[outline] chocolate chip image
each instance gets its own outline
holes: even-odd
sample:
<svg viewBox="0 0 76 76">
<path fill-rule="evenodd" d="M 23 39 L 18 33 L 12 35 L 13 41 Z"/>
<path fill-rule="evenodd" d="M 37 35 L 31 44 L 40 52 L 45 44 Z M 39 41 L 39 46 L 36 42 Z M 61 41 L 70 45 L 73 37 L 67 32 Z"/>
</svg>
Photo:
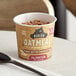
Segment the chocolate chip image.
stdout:
<svg viewBox="0 0 76 76">
<path fill-rule="evenodd" d="M 35 38 L 46 38 L 47 34 L 47 33 L 44 32 L 42 27 L 38 29 L 36 29 L 34 33 L 29 36 L 32 36 L 30 37 L 34 39 Z"/>
</svg>

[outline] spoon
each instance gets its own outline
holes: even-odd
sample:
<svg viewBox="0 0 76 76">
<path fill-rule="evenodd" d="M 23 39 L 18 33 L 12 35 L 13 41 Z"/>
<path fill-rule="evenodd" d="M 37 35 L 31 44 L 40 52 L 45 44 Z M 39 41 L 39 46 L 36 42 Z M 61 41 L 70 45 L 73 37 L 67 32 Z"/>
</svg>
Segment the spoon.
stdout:
<svg viewBox="0 0 76 76">
<path fill-rule="evenodd" d="M 5 54 L 0 52 L 0 63 L 11 63 L 21 67 L 25 69 L 27 69 L 41 76 L 48 76 L 39 71 L 27 65 L 25 65 L 15 60 L 12 60 L 9 56 Z"/>
</svg>

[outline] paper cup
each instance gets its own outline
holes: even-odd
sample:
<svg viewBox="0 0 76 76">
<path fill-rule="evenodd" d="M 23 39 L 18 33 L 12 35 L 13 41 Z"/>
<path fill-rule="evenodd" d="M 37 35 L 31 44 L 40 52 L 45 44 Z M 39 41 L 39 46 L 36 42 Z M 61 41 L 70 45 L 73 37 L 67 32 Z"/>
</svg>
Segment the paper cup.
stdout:
<svg viewBox="0 0 76 76">
<path fill-rule="evenodd" d="M 37 13 L 29 13 L 21 14 L 17 16 L 13 19 L 16 25 L 17 40 L 18 48 L 18 54 L 20 58 L 31 61 L 38 61 L 45 60 L 51 57 L 52 55 L 53 40 L 54 32 L 54 28 L 56 20 L 56 17 L 49 15 L 45 13 L 39 13 L 35 12 Z M 45 22 L 49 22 L 49 24 L 39 25 L 30 25 L 22 24 L 23 22 L 32 21 L 34 20 L 40 20 Z"/>
</svg>

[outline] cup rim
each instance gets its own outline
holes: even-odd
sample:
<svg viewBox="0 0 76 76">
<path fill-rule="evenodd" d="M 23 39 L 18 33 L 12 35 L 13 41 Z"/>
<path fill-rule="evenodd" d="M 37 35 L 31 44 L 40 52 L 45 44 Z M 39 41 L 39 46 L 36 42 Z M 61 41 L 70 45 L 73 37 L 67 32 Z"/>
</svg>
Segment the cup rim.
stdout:
<svg viewBox="0 0 76 76">
<path fill-rule="evenodd" d="M 52 24 L 56 22 L 57 20 L 57 18 L 56 17 L 48 14 L 48 13 L 36 12 L 32 12 L 28 13 L 24 13 L 17 15 L 13 18 L 14 23 L 22 26 L 26 26 L 31 27 L 29 26 L 33 27 L 37 27 L 44 26 L 49 26 L 49 24 Z M 35 25 L 33 26 L 33 25 L 21 24 L 15 21 L 16 18 L 21 15 L 25 15 L 23 14 L 43 14 L 48 16 L 49 15 L 49 16 L 54 18 L 54 21 L 53 21 L 48 24 L 39 25 Z"/>
</svg>

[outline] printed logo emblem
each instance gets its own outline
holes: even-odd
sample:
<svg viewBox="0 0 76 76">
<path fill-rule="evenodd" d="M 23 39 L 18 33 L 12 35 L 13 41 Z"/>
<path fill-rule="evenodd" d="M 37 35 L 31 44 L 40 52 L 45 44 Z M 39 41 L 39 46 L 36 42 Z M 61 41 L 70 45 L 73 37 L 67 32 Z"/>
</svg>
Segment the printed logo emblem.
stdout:
<svg viewBox="0 0 76 76">
<path fill-rule="evenodd" d="M 31 33 L 31 38 L 34 38 L 32 39 L 37 38 L 46 38 L 47 34 L 47 33 L 44 32 L 42 27 L 40 28 L 35 30 L 35 31 L 32 35 Z"/>
</svg>

